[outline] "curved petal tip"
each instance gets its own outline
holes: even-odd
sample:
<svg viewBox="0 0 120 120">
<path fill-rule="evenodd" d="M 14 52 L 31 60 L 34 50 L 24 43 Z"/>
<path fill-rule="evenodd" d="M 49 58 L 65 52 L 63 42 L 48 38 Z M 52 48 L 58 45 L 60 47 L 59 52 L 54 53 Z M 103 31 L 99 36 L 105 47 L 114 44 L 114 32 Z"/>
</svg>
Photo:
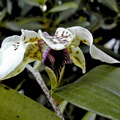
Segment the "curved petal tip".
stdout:
<svg viewBox="0 0 120 120">
<path fill-rule="evenodd" d="M 95 59 L 97 59 L 103 62 L 110 63 L 120 63 L 120 61 L 117 60 L 108 55 L 99 49 L 94 45 L 91 45 L 90 48 L 90 52 L 91 56 Z"/>
</svg>

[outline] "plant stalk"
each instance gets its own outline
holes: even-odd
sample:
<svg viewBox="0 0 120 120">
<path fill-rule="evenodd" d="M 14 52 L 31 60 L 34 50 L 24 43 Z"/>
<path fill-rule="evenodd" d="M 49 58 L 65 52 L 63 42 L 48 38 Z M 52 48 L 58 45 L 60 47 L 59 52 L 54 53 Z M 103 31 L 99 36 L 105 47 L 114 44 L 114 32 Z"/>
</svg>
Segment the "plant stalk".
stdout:
<svg viewBox="0 0 120 120">
<path fill-rule="evenodd" d="M 39 72 L 40 71 L 35 70 L 34 68 L 29 65 L 26 66 L 26 67 L 33 75 L 42 89 L 44 93 L 48 99 L 52 106 L 57 115 L 63 120 L 65 120 L 61 112 L 53 98 L 48 89 L 45 83 L 44 82 L 44 81 L 41 76 Z"/>
</svg>

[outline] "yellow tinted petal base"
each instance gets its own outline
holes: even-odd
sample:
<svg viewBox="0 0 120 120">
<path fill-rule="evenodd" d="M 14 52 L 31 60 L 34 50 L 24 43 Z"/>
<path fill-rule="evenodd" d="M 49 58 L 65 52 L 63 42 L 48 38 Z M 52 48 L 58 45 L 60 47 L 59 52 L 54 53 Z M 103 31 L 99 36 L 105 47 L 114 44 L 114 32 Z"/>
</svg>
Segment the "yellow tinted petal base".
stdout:
<svg viewBox="0 0 120 120">
<path fill-rule="evenodd" d="M 53 94 L 53 93 L 59 85 L 64 73 L 64 68 L 66 67 L 63 67 L 60 73 L 60 76 L 58 81 L 57 78 L 53 70 L 46 66 L 45 65 L 45 69 L 50 79 L 51 83 L 51 94 Z"/>
</svg>

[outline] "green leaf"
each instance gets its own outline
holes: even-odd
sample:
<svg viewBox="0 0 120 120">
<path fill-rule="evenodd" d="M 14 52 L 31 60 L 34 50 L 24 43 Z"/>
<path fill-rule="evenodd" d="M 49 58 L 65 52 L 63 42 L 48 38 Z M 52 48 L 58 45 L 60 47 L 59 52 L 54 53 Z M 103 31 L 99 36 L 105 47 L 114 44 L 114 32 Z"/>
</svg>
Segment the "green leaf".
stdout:
<svg viewBox="0 0 120 120">
<path fill-rule="evenodd" d="M 64 100 L 58 105 L 60 106 L 58 106 L 61 112 L 64 113 L 65 110 L 68 103 L 66 100 Z"/>
<path fill-rule="evenodd" d="M 30 5 L 39 7 L 40 5 L 38 1 L 36 0 L 20 0 Z M 42 0 L 42 1 L 43 1 L 44 0 Z"/>
<path fill-rule="evenodd" d="M 58 90 L 56 93 L 56 95 L 81 108 L 95 113 L 108 118 L 116 120 L 120 120 L 120 68 L 104 65 L 102 65 L 97 67 L 92 70 L 76 81 L 76 82 L 69 85 L 67 85 L 58 89 Z"/>
<path fill-rule="evenodd" d="M 60 23 L 61 21 L 66 20 L 70 17 L 76 12 L 77 8 L 74 8 L 61 12 L 55 22 L 56 25 Z"/>
<path fill-rule="evenodd" d="M 47 2 L 47 1 L 48 0 L 34 0 L 43 5 Z"/>
<path fill-rule="evenodd" d="M 3 20 L 6 14 L 6 10 L 7 12 L 6 8 L 4 8 L 1 13 L 0 18 L 0 22 Z"/>
<path fill-rule="evenodd" d="M 38 103 L 27 97 L 8 87 L 1 84 L 0 85 L 0 96 L 1 94 L 0 101 L 0 120 L 49 120 L 47 119 L 52 120 L 61 120 L 58 116 L 51 111 L 44 107 Z"/>
<path fill-rule="evenodd" d="M 96 116 L 96 114 L 91 112 L 87 112 L 81 120 L 95 120 Z"/>
<path fill-rule="evenodd" d="M 10 15 L 12 12 L 12 2 L 9 0 L 7 0 L 7 11 Z"/>
<path fill-rule="evenodd" d="M 22 29 L 29 29 L 36 30 L 40 29 L 44 27 L 43 25 L 36 21 L 29 21 L 24 23 L 20 22 L 12 21 L 10 21 L 6 23 L 6 27 L 14 31 L 20 31 Z"/>
<path fill-rule="evenodd" d="M 79 6 L 74 2 L 67 2 L 65 3 L 64 3 L 60 5 L 54 7 L 48 12 L 58 12 L 66 10 L 73 8 L 77 8 Z"/>
<path fill-rule="evenodd" d="M 90 20 L 91 22 L 89 26 L 87 28 L 92 31 L 94 31 L 100 28 L 101 24 L 102 22 L 103 24 L 103 19 L 102 15 L 96 12 L 88 12 L 89 17 L 90 15 Z"/>
<path fill-rule="evenodd" d="M 86 27 L 90 25 L 91 24 L 87 21 L 81 21 L 78 19 L 76 20 L 71 21 L 73 22 L 67 22 L 59 25 L 62 26 L 66 27 L 79 26 Z"/>
<path fill-rule="evenodd" d="M 115 0 L 99 0 L 97 1 L 107 7 L 116 12 L 118 12 L 118 10 L 117 1 Z"/>
</svg>

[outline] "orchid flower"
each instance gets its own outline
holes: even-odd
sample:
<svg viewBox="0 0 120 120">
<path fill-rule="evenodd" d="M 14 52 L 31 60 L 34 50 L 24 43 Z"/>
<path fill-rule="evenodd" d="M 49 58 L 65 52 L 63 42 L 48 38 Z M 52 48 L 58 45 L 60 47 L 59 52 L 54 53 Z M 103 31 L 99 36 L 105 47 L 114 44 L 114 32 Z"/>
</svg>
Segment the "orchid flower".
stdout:
<svg viewBox="0 0 120 120">
<path fill-rule="evenodd" d="M 59 85 L 61 79 L 63 74 L 65 64 L 69 63 L 70 61 L 71 60 L 74 64 L 82 69 L 83 73 L 87 72 L 86 71 L 85 58 L 80 48 L 79 49 L 80 42 L 84 43 L 89 46 L 90 46 L 90 50 L 89 48 L 90 53 L 93 58 L 98 59 L 104 62 L 111 63 L 118 63 L 120 62 L 116 60 L 105 53 L 93 45 L 93 37 L 91 33 L 86 29 L 82 27 L 76 26 L 78 27 L 73 27 L 65 29 L 66 28 L 58 28 L 55 33 L 54 36 L 51 36 L 47 33 L 40 30 L 37 32 L 41 35 L 40 36 L 45 43 L 46 43 L 47 47 L 46 51 L 44 50 L 43 49 L 42 56 L 44 65 L 47 72 L 51 81 L 51 84 L 54 91 L 54 87 L 55 89 L 57 85 Z M 40 50 L 42 51 L 43 48 Z M 44 47 L 46 46 L 42 46 Z"/>
<path fill-rule="evenodd" d="M 2 43 L 0 51 L 0 80 L 2 80 L 7 79 L 16 75 L 23 71 L 26 65 L 27 64 L 34 61 L 43 59 L 41 57 L 41 53 L 38 46 L 38 40 L 41 38 L 38 38 L 38 34 L 36 32 L 32 31 L 24 30 L 22 28 L 22 35 L 20 36 L 14 35 L 10 37 L 5 38 L 3 42 Z"/>
<path fill-rule="evenodd" d="M 89 48 L 90 53 L 93 58 L 98 59 L 104 62 L 111 63 L 118 63 L 120 62 L 116 60 L 105 53 L 93 45 L 93 38 L 91 33 L 86 29 L 82 27 L 76 26 L 77 27 L 66 28 L 68 29 L 62 28 L 58 28 L 53 36 L 51 36 L 46 32 L 42 32 L 40 29 L 37 34 L 37 32 L 25 30 L 22 30 L 22 35 L 20 36 L 15 36 L 7 37 L 3 42 L 1 46 L 0 53 L 0 80 L 6 79 L 16 75 L 20 73 L 25 67 L 28 63 L 35 61 L 39 61 L 44 64 L 45 69 L 48 74 L 51 81 L 51 86 L 53 91 L 59 84 L 64 72 L 65 64 L 71 63 L 70 62 L 70 60 L 77 66 L 81 68 L 84 74 L 86 72 L 85 63 L 85 58 L 83 53 L 79 47 L 79 46 L 81 42 L 86 44 L 86 45 L 90 46 L 90 50 Z"/>
</svg>

